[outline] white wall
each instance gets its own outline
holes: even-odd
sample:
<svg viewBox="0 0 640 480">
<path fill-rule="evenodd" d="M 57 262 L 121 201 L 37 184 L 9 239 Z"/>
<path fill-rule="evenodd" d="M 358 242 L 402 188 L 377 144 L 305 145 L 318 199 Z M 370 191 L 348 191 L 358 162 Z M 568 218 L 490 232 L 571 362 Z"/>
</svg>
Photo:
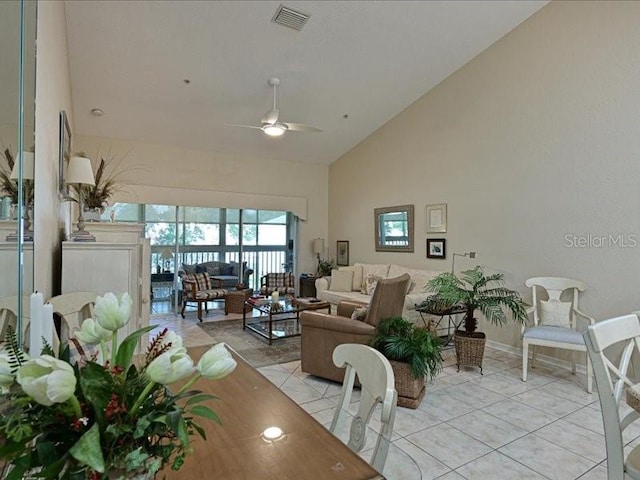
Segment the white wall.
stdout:
<svg viewBox="0 0 640 480">
<path fill-rule="evenodd" d="M 640 2 L 555 2 L 551 3 L 438 86 L 329 167 L 329 227 L 333 256 L 336 240 L 350 240 L 350 262 L 394 263 L 438 270 L 450 270 L 452 252 L 478 251 L 476 260 L 456 259 L 456 269 L 482 264 L 505 274 L 508 285 L 530 296 L 523 285 L 526 277 L 552 275 L 582 279 L 590 286 L 584 297 L 583 309 L 600 319 L 640 308 L 640 290 L 637 279 L 640 268 L 640 197 L 638 186 L 640 175 L 640 89 L 637 82 L 640 77 Z M 375 253 L 373 209 L 379 207 L 414 203 L 416 208 L 416 253 Z M 622 236 L 635 247 L 624 248 L 614 245 L 570 248 L 565 235 Z M 448 203 L 448 233 L 426 235 L 425 205 Z M 493 340 L 518 346 L 520 329 L 514 325 L 501 329 L 480 324 Z M 425 237 L 447 239 L 447 260 L 425 259 Z"/>
<path fill-rule="evenodd" d="M 34 215 L 35 248 L 34 257 L 34 288 L 44 293 L 45 299 L 54 293 L 59 275 L 60 247 L 60 231 L 68 206 L 59 204 L 58 195 L 58 185 L 59 111 L 64 109 L 71 118 L 71 91 L 67 50 L 66 27 L 64 3 L 59 1 L 38 1 L 37 31 L 36 128 L 35 208 Z"/>
<path fill-rule="evenodd" d="M 77 136 L 73 141 L 73 151 L 83 151 L 92 158 L 98 158 L 98 154 L 123 158 L 122 165 L 125 172 L 121 178 L 132 186 L 116 196 L 116 200 L 144 203 L 163 203 L 173 205 L 190 205 L 243 208 L 284 209 L 293 210 L 294 205 L 299 210 L 306 204 L 306 220 L 300 221 L 299 236 L 299 272 L 315 271 L 316 264 L 311 243 L 314 238 L 326 236 L 328 221 L 327 211 L 328 165 L 308 164 L 224 155 L 208 152 L 108 138 Z"/>
</svg>

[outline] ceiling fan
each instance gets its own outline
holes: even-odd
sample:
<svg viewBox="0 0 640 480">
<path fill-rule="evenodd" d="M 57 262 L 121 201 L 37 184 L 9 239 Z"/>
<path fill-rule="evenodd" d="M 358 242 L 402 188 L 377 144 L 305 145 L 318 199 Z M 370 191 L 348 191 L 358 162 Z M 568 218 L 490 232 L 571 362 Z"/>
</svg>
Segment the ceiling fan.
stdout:
<svg viewBox="0 0 640 480">
<path fill-rule="evenodd" d="M 279 120 L 279 111 L 277 107 L 277 88 L 280 84 L 280 79 L 275 77 L 269 79 L 269 85 L 273 87 L 273 108 L 264 115 L 261 121 L 261 126 L 257 126 L 230 124 L 225 124 L 229 126 L 258 129 L 262 130 L 266 135 L 273 136 L 280 136 L 287 131 L 295 131 L 316 133 L 320 133 L 323 131 L 316 127 L 304 124 L 288 122 L 283 122 Z"/>
</svg>

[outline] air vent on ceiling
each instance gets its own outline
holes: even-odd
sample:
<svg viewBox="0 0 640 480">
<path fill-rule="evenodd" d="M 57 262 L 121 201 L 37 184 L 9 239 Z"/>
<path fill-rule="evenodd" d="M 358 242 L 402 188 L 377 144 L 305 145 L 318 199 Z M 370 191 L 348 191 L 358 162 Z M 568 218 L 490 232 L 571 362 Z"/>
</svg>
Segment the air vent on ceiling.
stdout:
<svg viewBox="0 0 640 480">
<path fill-rule="evenodd" d="M 310 17 L 310 15 L 292 9 L 281 4 L 280 4 L 276 11 L 272 21 L 278 24 L 300 31 Z"/>
</svg>

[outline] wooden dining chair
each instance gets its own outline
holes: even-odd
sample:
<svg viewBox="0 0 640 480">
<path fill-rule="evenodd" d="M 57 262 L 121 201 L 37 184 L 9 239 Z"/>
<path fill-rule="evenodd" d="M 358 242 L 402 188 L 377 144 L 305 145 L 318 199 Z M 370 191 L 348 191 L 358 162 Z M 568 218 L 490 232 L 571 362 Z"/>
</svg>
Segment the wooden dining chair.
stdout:
<svg viewBox="0 0 640 480">
<path fill-rule="evenodd" d="M 623 430 L 640 417 L 638 410 L 622 406 L 626 412 L 621 416 L 620 405 L 625 391 L 629 402 L 629 395 L 638 388 L 638 379 L 631 379 L 628 375 L 634 350 L 640 352 L 640 321 L 636 315 L 630 314 L 595 323 L 588 327 L 584 334 L 587 351 L 592 363 L 602 412 L 606 447 L 608 480 L 622 480 L 627 475 L 635 480 L 640 480 L 640 445 L 630 450 L 625 460 L 623 436 Z M 617 364 L 610 359 L 617 358 Z M 635 407 L 640 408 L 637 401 Z"/>
<path fill-rule="evenodd" d="M 97 297 L 101 294 L 94 292 L 71 292 L 52 297 L 48 301 L 53 307 L 54 316 L 59 316 L 61 320 L 60 331 L 60 336 L 54 335 L 53 340 L 54 345 L 52 345 L 54 352 L 58 352 L 60 342 L 66 343 L 72 335 L 74 331 L 80 329 L 82 321 L 93 316 L 93 307 Z"/>
<path fill-rule="evenodd" d="M 549 347 L 568 350 L 572 351 L 572 373 L 576 374 L 575 352 L 586 352 L 583 336 L 584 327 L 577 322 L 580 318 L 584 323 L 592 325 L 595 320 L 578 309 L 578 303 L 579 293 L 586 290 L 586 285 L 581 281 L 567 278 L 555 277 L 534 277 L 525 281 L 526 286 L 532 288 L 533 304 L 528 313 L 533 313 L 533 326 L 522 325 L 522 380 L 526 382 L 527 376 L 529 345 L 533 351 L 531 362 L 531 369 L 535 365 L 537 346 Z M 586 362 L 586 388 L 588 393 L 592 393 L 592 378 L 591 365 L 587 355 Z M 547 301 L 540 297 L 538 289 L 546 291 Z M 565 291 L 568 298 L 564 299 L 563 295 Z"/>
<path fill-rule="evenodd" d="M 7 328 L 10 324 L 15 330 L 16 328 L 18 315 L 18 301 L 20 297 L 16 296 L 11 296 L 0 299 L 0 341 L 4 341 L 6 336 Z M 22 295 L 22 336 L 23 334 L 22 342 L 23 346 L 28 348 L 29 342 L 30 304 L 30 299 L 29 295 Z"/>
<path fill-rule="evenodd" d="M 394 424 L 397 399 L 397 393 L 394 387 L 394 375 L 389 361 L 378 351 L 368 346 L 360 344 L 341 344 L 334 349 L 333 356 L 333 362 L 340 368 L 346 368 L 341 396 L 330 429 L 334 433 L 341 431 L 350 421 L 348 445 L 354 452 L 361 452 L 365 446 L 367 425 L 377 404 L 382 402 L 381 417 L 380 421 L 382 425 L 369 464 L 380 473 L 385 465 Z M 350 404 L 356 373 L 361 386 L 361 394 L 357 412 L 354 416 L 348 411 Z"/>
</svg>

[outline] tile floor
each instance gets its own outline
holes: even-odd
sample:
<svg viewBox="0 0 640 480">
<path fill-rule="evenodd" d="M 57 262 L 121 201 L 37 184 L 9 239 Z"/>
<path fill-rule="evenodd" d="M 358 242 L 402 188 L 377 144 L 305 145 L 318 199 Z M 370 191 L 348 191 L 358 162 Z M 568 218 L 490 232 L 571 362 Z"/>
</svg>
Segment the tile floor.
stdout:
<svg viewBox="0 0 640 480">
<path fill-rule="evenodd" d="M 527 383 L 521 382 L 521 360 L 519 356 L 487 347 L 485 354 L 483 377 L 476 368 L 456 371 L 453 350 L 444 351 L 445 369 L 427 388 L 428 393 L 417 410 L 398 407 L 392 444 L 384 473 L 388 479 L 408 480 L 419 479 L 461 480 L 511 479 L 606 480 L 604 435 L 597 393 L 587 394 L 584 387 L 584 376 L 573 376 L 567 369 L 553 369 L 540 364 L 530 372 Z M 302 373 L 298 362 L 263 367 L 258 370 L 325 426 L 330 424 L 340 392 L 340 385 Z M 187 319 L 165 317 L 162 323 L 180 333 L 188 345 L 207 344 L 207 336 L 196 324 L 195 313 L 187 313 Z M 632 427 L 625 432 L 625 445 L 635 446 L 640 442 L 640 426 Z M 206 321 L 236 318 L 212 311 Z M 371 427 L 376 428 L 375 418 Z"/>
</svg>

